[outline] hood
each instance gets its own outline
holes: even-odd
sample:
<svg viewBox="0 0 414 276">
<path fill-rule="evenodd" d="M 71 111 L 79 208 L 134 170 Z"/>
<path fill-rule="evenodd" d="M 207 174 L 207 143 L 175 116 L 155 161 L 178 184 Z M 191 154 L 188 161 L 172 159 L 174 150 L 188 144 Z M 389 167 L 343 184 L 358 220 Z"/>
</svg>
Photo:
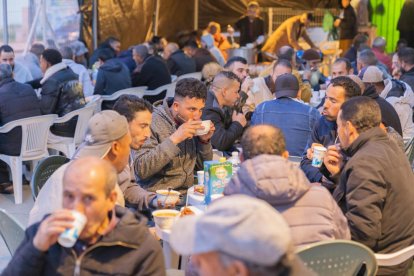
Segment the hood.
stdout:
<svg viewBox="0 0 414 276">
<path fill-rule="evenodd" d="M 310 184 L 305 175 L 299 167 L 283 157 L 274 155 L 261 155 L 253 158 L 242 163 L 241 167 L 226 186 L 224 192 L 225 195 L 238 194 L 243 194 L 255 197 L 263 200 L 274 206 L 290 204 L 296 201 L 304 195 L 310 188 Z"/>
<path fill-rule="evenodd" d="M 135 246 L 140 246 L 145 240 L 148 236 L 148 232 L 146 225 L 147 221 L 145 217 L 138 212 L 132 212 L 125 208 L 119 206 L 115 206 L 115 215 L 119 220 L 114 229 L 105 235 L 102 240 L 104 242 L 123 242 Z"/>
<path fill-rule="evenodd" d="M 378 98 L 379 96 L 379 95 L 376 91 L 376 89 L 374 85 L 371 85 L 367 86 L 365 90 L 362 95 L 362 96 L 366 96 L 371 98 L 374 99 Z"/>
<path fill-rule="evenodd" d="M 110 59 L 108 60 L 99 68 L 105 71 L 112 72 L 120 72 L 122 69 L 123 64 L 119 61 L 115 59 Z"/>
<path fill-rule="evenodd" d="M 386 99 L 389 98 L 394 98 L 389 100 L 390 101 L 394 104 L 396 103 L 405 104 L 409 104 L 413 109 L 414 105 L 414 93 L 411 88 L 408 84 L 402 81 L 393 79 L 385 79 L 384 82 L 385 86 L 384 90 L 380 93 L 380 96 Z"/>
<path fill-rule="evenodd" d="M 175 127 L 176 125 L 169 108 L 173 101 L 173 98 L 165 98 L 162 105 L 160 105 L 154 108 L 153 114 L 158 116 L 160 117 L 164 120 L 168 122 L 169 122 L 170 125 Z"/>
</svg>

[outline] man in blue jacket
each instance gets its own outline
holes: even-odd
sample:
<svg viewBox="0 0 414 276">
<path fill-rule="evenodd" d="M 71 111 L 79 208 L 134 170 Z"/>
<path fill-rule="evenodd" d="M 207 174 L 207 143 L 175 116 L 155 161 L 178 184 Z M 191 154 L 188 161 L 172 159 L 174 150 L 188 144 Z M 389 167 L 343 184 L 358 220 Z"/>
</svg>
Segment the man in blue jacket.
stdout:
<svg viewBox="0 0 414 276">
<path fill-rule="evenodd" d="M 348 77 L 344 76 L 340 76 L 332 80 L 326 92 L 325 102 L 323 108 L 322 117 L 316 123 L 309 138 L 301 163 L 301 167 L 310 181 L 313 182 L 322 182 L 322 174 L 319 170 L 325 170 L 324 165 L 320 168 L 312 167 L 313 148 L 317 143 L 327 147 L 334 144 L 337 137 L 337 128 L 336 119 L 341 106 L 343 103 L 353 97 L 361 95 L 361 90 L 357 84 Z"/>
</svg>

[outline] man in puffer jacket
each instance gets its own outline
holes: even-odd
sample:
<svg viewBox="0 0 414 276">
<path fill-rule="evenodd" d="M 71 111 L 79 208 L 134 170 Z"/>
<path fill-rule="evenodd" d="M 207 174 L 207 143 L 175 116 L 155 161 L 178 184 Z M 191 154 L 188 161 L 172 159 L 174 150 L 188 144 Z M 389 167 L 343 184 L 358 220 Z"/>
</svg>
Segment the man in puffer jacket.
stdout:
<svg viewBox="0 0 414 276">
<path fill-rule="evenodd" d="M 285 142 L 282 132 L 273 126 L 265 125 L 258 125 L 248 129 L 243 136 L 242 141 L 243 157 L 244 161 L 237 173 L 233 177 L 224 190 L 224 195 L 243 194 L 264 200 L 281 213 L 291 227 L 294 246 L 301 246 L 323 240 L 338 239 L 350 239 L 350 232 L 344 215 L 328 191 L 322 186 L 310 184 L 305 175 L 298 166 L 287 160 L 288 154 L 285 148 Z"/>
</svg>

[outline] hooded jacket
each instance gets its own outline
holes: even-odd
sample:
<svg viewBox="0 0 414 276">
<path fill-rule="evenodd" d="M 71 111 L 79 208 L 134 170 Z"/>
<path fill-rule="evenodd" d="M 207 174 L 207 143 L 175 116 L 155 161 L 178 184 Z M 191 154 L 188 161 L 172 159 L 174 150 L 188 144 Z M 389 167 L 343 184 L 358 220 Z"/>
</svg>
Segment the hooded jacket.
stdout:
<svg viewBox="0 0 414 276">
<path fill-rule="evenodd" d="M 414 176 L 407 158 L 395 143 L 391 143 L 385 132 L 377 126 L 364 132 L 343 152 L 348 160 L 339 174 L 335 175 L 334 179 L 338 184 L 334 192 L 333 196 L 343 211 L 348 220 L 352 239 L 367 246 L 377 253 L 392 253 L 414 244 L 414 206 L 412 202 L 414 195 Z M 395 267 L 380 268 L 378 275 L 405 275 L 411 265 L 412 259 Z"/>
<path fill-rule="evenodd" d="M 378 104 L 380 108 L 381 112 L 382 123 L 387 127 L 389 126 L 393 128 L 395 130 L 402 136 L 402 130 L 400 120 L 398 115 L 396 111 L 392 105 L 386 100 L 379 95 L 376 91 L 375 86 L 370 85 L 366 88 L 362 95 L 365 96 L 369 97 L 375 100 Z"/>
<path fill-rule="evenodd" d="M 241 167 L 226 186 L 224 192 L 225 195 L 239 194 L 244 194 L 264 200 L 271 205 L 284 216 L 292 231 L 292 235 L 295 246 L 300 246 L 324 240 L 337 239 L 350 239 L 350 234 L 346 219 L 327 189 L 321 186 L 311 186 L 301 169 L 283 157 L 274 155 L 261 155 L 253 158 L 242 163 Z"/>
<path fill-rule="evenodd" d="M 138 178 L 137 181 L 142 187 L 154 192 L 159 189 L 166 189 L 169 187 L 183 192 L 193 185 L 194 177 L 193 177 L 195 167 L 202 169 L 203 161 L 212 160 L 212 147 L 210 143 L 204 144 L 195 135 L 192 139 L 188 139 L 176 145 L 168 138 L 180 127 L 176 123 L 170 111 L 173 98 L 164 101 L 163 105 L 159 106 L 155 108 L 152 116 L 151 131 L 151 136 L 140 149 L 136 152 L 134 162 L 135 172 Z"/>
<path fill-rule="evenodd" d="M 117 91 L 131 87 L 131 82 L 130 73 L 126 65 L 117 59 L 108 59 L 103 65 L 99 67 L 97 78 L 94 91 L 94 94 L 107 95 L 111 95 Z"/>
<path fill-rule="evenodd" d="M 403 133 L 403 137 L 414 137 L 413 109 L 414 105 L 414 95 L 413 91 L 410 86 L 406 83 L 401 81 L 395 80 L 386 79 L 384 82 L 385 86 L 384 90 L 380 94 L 380 96 L 385 99 L 393 106 L 397 113 L 399 117 Z"/>
<path fill-rule="evenodd" d="M 115 214 L 119 221 L 111 231 L 103 236 L 94 244 L 90 246 L 82 253 L 78 255 L 73 248 L 65 248 L 56 243 L 50 247 L 47 252 L 42 252 L 35 248 L 33 244 L 33 239 L 39 228 L 40 222 L 26 229 L 25 238 L 17 250 L 11 261 L 2 273 L 3 276 L 14 275 L 122 275 L 165 275 L 164 259 L 160 245 L 151 235 L 146 226 L 146 219 L 137 213 L 133 213 L 126 209 L 121 207 L 115 207 Z"/>
<path fill-rule="evenodd" d="M 400 80 L 406 83 L 410 86 L 413 91 L 414 87 L 414 67 L 409 70 L 403 73 L 401 77 L 400 76 Z"/>
</svg>

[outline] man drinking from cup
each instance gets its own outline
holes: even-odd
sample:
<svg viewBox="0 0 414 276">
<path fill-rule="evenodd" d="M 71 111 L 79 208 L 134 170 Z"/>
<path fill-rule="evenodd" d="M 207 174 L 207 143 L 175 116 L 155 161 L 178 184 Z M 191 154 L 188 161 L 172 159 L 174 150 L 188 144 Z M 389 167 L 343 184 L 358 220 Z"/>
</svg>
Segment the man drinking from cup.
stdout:
<svg viewBox="0 0 414 276">
<path fill-rule="evenodd" d="M 412 186 L 414 182 L 414 176 L 407 158 L 397 145 L 388 139 L 386 131 L 380 128 L 381 120 L 381 114 L 379 106 L 374 100 L 362 95 L 349 100 L 342 105 L 337 118 L 338 133 L 340 144 L 329 146 L 324 160 L 324 164 L 327 170 L 326 176 L 338 184 L 333 195 L 347 218 L 352 239 L 368 246 L 376 253 L 392 253 L 412 245 L 414 241 L 414 221 L 412 217 L 414 206 L 412 202 L 414 195 L 414 190 Z M 406 275 L 408 270 L 411 266 L 412 258 L 395 267 L 380 267 L 378 275 Z"/>
<path fill-rule="evenodd" d="M 329 147 L 327 146 L 334 144 L 337 137 L 337 130 L 336 119 L 341 105 L 348 100 L 353 97 L 361 95 L 361 90 L 357 84 L 348 77 L 341 76 L 333 79 L 327 89 L 326 93 L 325 102 L 323 108 L 322 116 L 313 128 L 311 135 L 307 143 L 306 149 L 303 155 L 303 159 L 301 162 L 301 167 L 310 181 L 313 182 L 320 182 L 325 183 L 329 182 L 322 175 L 321 170 L 325 169 L 323 163 L 320 168 L 312 166 L 313 154 L 313 147 L 318 146 Z"/>
<path fill-rule="evenodd" d="M 204 161 L 212 159 L 212 147 L 210 141 L 215 129 L 214 125 L 210 122 L 208 132 L 205 123 L 201 121 L 202 110 L 205 105 L 207 90 L 206 86 L 200 81 L 192 78 L 186 78 L 177 82 L 174 98 L 166 98 L 163 104 L 154 109 L 151 127 L 151 136 L 136 153 L 134 161 L 135 172 L 142 187 L 150 191 L 170 188 L 184 193 L 189 187 L 193 185 L 195 168 L 201 169 Z"/>
<path fill-rule="evenodd" d="M 70 163 L 64 174 L 63 185 L 63 209 L 55 211 L 40 222 L 33 225 L 26 230 L 25 238 L 18 249 L 2 275 L 89 275 L 93 274 L 106 275 L 165 275 L 164 262 L 161 247 L 148 231 L 146 227 L 146 222 L 142 215 L 133 213 L 122 207 L 115 205 L 117 197 L 116 185 L 117 173 L 112 164 L 105 160 L 94 157 L 84 157 Z M 61 238 L 62 234 L 71 240 L 73 245 L 63 243 Z M 72 237 L 67 237 L 67 232 L 71 232 L 73 227 L 77 228 Z M 69 248 L 65 249 L 57 240 Z M 85 220 L 82 224 L 80 219 Z"/>
</svg>

